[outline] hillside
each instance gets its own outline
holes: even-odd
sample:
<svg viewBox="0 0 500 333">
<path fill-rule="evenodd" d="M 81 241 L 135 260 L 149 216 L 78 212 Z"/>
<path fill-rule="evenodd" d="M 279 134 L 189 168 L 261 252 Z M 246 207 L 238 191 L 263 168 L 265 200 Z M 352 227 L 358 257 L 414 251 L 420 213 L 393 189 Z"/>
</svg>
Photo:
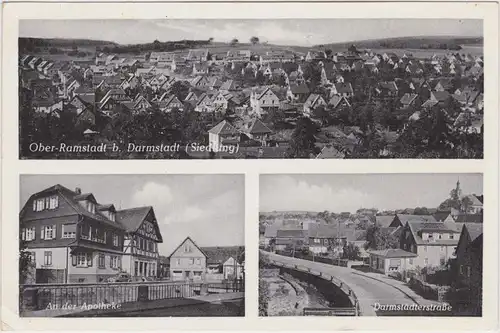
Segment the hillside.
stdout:
<svg viewBox="0 0 500 333">
<path fill-rule="evenodd" d="M 461 45 L 483 45 L 483 37 L 472 37 L 434 36 L 427 36 L 423 37 L 406 37 L 388 38 L 347 42 L 337 43 L 332 43 L 320 45 L 316 45 L 315 48 L 333 49 L 334 50 L 342 49 L 346 50 L 349 46 L 354 45 L 359 49 L 429 49 L 440 49 L 459 50 Z"/>
<path fill-rule="evenodd" d="M 69 48 L 74 46 L 81 47 L 113 46 L 117 44 L 113 42 L 100 40 L 82 39 L 74 39 L 52 38 L 37 38 L 19 37 L 19 49 L 28 51 L 32 48 L 34 49 L 35 47 L 44 48 L 52 47 L 61 48 Z"/>
</svg>

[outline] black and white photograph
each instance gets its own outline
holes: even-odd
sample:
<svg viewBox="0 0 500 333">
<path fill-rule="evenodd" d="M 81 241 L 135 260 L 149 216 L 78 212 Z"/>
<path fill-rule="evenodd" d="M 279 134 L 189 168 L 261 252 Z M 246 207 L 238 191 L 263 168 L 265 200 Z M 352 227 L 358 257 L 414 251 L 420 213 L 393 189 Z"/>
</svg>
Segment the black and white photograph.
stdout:
<svg viewBox="0 0 500 333">
<path fill-rule="evenodd" d="M 484 70 L 483 39 L 483 19 L 369 19 L 314 19 L 292 18 L 287 19 L 82 19 L 20 20 L 18 44 L 19 92 L 19 158 L 24 159 L 293 159 L 391 158 L 483 159 Z"/>
<path fill-rule="evenodd" d="M 244 218 L 244 177 L 240 175 L 22 175 L 20 182 L 19 271 L 19 317 L 239 317 L 245 315 L 244 279 L 245 273 Z"/>
<path fill-rule="evenodd" d="M 356 174 L 260 175 L 259 255 L 259 316 L 453 316 L 482 317 L 483 302 L 483 174 L 441 174 Z"/>
</svg>

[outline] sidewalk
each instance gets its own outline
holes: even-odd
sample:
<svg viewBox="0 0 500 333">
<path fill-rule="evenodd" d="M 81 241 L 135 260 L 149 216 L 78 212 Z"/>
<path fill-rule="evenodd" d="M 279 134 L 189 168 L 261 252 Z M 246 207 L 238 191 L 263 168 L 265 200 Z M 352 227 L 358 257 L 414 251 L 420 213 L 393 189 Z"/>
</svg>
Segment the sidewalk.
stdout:
<svg viewBox="0 0 500 333">
<path fill-rule="evenodd" d="M 397 280 L 382 274 L 367 272 L 363 272 L 354 270 L 353 274 L 364 276 L 378 281 L 389 285 L 397 289 L 403 293 L 419 305 L 425 306 L 430 305 L 438 305 L 443 303 L 438 301 L 426 299 L 419 295 L 402 281 Z"/>
<path fill-rule="evenodd" d="M 112 313 L 134 312 L 141 311 L 145 311 L 176 307 L 219 302 L 235 300 L 244 298 L 244 292 L 237 292 L 235 293 L 212 294 L 204 296 L 196 296 L 188 298 L 167 299 L 138 302 L 132 302 L 117 304 L 115 309 L 100 309 L 92 310 L 82 309 L 82 307 L 77 307 L 74 309 L 62 309 L 52 310 L 50 309 L 34 311 L 27 311 L 22 314 L 22 317 L 59 317 L 63 316 L 72 317 L 78 317 L 83 316 L 88 317 L 97 316 L 103 312 Z"/>
</svg>

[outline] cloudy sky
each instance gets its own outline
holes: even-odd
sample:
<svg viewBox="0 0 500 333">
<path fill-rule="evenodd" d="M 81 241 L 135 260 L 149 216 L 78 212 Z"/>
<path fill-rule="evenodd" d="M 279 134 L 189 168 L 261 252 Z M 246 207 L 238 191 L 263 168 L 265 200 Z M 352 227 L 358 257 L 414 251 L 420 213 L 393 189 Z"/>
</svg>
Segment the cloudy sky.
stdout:
<svg viewBox="0 0 500 333">
<path fill-rule="evenodd" d="M 482 174 L 375 174 L 369 175 L 357 174 L 345 175 L 260 175 L 260 212 L 281 211 L 309 211 L 354 212 L 360 208 L 377 208 L 381 210 L 388 210 L 421 207 L 435 208 L 448 197 L 451 189 L 455 188 L 458 178 L 460 181 L 463 194 L 475 194 L 479 195 L 483 193 Z"/>
<path fill-rule="evenodd" d="M 244 245 L 244 176 L 240 175 L 101 175 L 78 175 L 58 176 L 48 175 L 36 176 L 30 175 L 21 177 L 20 190 L 21 208 L 32 194 L 56 184 L 60 184 L 72 190 L 76 187 L 80 187 L 83 192 L 92 192 L 100 204 L 113 203 L 117 209 L 123 209 L 144 206 L 153 206 L 163 238 L 163 243 L 159 247 L 160 254 L 168 256 L 174 248 L 178 246 L 185 237 L 189 236 L 200 246 Z"/>
<path fill-rule="evenodd" d="M 127 20 L 111 19 L 109 20 L 20 20 L 20 37 L 71 38 L 82 38 L 112 41 L 124 44 L 151 42 L 157 39 L 161 41 L 189 39 L 201 39 L 205 40 L 211 37 L 220 42 L 226 42 L 236 38 L 243 42 L 247 42 L 253 36 L 259 37 L 262 42 L 266 41 L 273 44 L 309 46 L 320 44 L 391 37 L 420 36 L 483 36 L 482 20 L 436 19 L 239 19 L 235 20 L 221 19 L 174 19 L 152 20 Z"/>
</svg>

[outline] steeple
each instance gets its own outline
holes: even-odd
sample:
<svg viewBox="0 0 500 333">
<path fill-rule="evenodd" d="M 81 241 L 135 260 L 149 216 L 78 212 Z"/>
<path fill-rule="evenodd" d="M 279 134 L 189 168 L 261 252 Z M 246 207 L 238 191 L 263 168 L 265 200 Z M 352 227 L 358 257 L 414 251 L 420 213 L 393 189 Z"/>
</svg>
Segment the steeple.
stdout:
<svg viewBox="0 0 500 333">
<path fill-rule="evenodd" d="M 459 177 L 458 177 L 456 185 L 456 193 L 458 197 L 461 197 L 461 193 L 460 184 Z"/>
</svg>

